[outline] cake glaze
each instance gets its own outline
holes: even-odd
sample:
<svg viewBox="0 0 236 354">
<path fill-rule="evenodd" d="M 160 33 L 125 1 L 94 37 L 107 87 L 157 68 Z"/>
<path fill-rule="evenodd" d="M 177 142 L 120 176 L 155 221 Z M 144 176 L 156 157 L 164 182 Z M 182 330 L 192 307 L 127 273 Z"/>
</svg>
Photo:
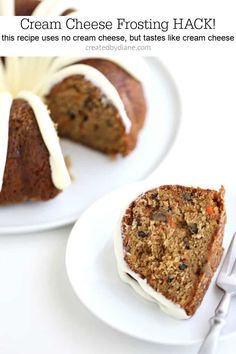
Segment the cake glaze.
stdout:
<svg viewBox="0 0 236 354">
<path fill-rule="evenodd" d="M 52 180 L 55 186 L 60 190 L 62 190 L 67 187 L 70 183 L 70 177 L 67 169 L 65 163 L 59 143 L 59 139 L 55 130 L 54 125 L 50 117 L 46 106 L 38 96 L 28 91 L 20 91 L 16 97 L 24 100 L 28 102 L 32 109 L 35 115 L 42 137 L 47 148 L 49 153 L 49 160 L 52 173 Z"/>
</svg>

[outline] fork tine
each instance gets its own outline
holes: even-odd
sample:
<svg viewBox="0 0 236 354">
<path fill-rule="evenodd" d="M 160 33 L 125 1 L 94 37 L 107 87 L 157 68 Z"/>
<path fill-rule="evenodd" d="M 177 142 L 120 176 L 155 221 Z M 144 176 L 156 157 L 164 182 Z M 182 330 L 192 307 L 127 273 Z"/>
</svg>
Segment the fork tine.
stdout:
<svg viewBox="0 0 236 354">
<path fill-rule="evenodd" d="M 233 257 L 235 257 L 233 253 L 234 246 L 236 242 L 236 233 L 234 234 L 229 247 L 223 263 L 223 265 L 219 274 L 219 275 L 223 273 L 228 274 L 230 273 L 231 269 L 231 262 Z"/>
<path fill-rule="evenodd" d="M 236 259 L 235 259 L 232 269 L 230 275 L 232 275 L 236 273 Z"/>
</svg>

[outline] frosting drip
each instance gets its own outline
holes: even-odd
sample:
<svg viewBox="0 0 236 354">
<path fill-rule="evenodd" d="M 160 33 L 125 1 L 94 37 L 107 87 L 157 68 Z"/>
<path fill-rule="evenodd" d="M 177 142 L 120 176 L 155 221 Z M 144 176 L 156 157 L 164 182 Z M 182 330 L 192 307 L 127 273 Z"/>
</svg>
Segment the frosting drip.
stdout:
<svg viewBox="0 0 236 354">
<path fill-rule="evenodd" d="M 65 163 L 62 152 L 60 146 L 58 137 L 53 123 L 50 117 L 46 106 L 39 97 L 32 93 L 28 91 L 22 91 L 18 93 L 17 97 L 24 100 L 28 102 L 32 109 L 35 115 L 42 137 L 47 148 L 49 152 L 50 158 L 49 156 L 50 165 L 52 173 L 52 180 L 54 184 L 58 189 L 62 190 L 68 186 L 71 182 L 69 174 L 67 169 Z"/>
</svg>

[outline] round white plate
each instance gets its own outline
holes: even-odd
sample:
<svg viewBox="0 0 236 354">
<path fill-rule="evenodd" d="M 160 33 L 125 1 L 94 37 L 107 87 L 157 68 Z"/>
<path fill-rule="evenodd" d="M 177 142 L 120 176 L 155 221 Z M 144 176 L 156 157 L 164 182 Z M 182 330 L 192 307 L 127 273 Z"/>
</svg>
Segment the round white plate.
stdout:
<svg viewBox="0 0 236 354">
<path fill-rule="evenodd" d="M 127 186 L 104 197 L 93 204 L 88 210 L 83 213 L 71 232 L 67 247 L 66 258 L 66 264 L 68 276 L 76 294 L 87 308 L 95 315 L 113 328 L 137 338 L 158 343 L 176 345 L 186 345 L 195 344 L 202 340 L 208 329 L 208 319 L 213 316 L 215 309 L 223 293 L 215 285 L 215 277 L 213 280 L 200 307 L 192 318 L 188 320 L 176 320 L 163 313 L 156 304 L 147 301 L 141 297 L 127 284 L 122 282 L 118 276 L 113 246 L 113 235 L 122 211 L 138 194 L 156 185 L 145 182 L 140 182 L 131 186 Z M 227 222 L 224 243 L 226 248 L 236 228 L 235 212 L 236 208 L 236 194 L 230 193 L 226 195 Z M 222 336 L 227 337 L 236 333 L 235 313 L 236 309 L 236 299 L 233 299 L 227 321 L 227 325 L 224 329 Z M 164 184 L 158 180 L 159 185 Z"/>
<path fill-rule="evenodd" d="M 69 157 L 72 163 L 72 167 L 71 172 L 74 178 L 72 185 L 54 200 L 48 202 L 26 203 L 14 206 L 0 206 L 0 233 L 22 233 L 43 230 L 68 224 L 74 222 L 78 218 L 82 211 L 97 199 L 106 193 L 125 185 L 142 179 L 146 177 L 155 170 L 167 153 L 172 145 L 179 127 L 180 107 L 178 94 L 173 81 L 169 74 L 160 62 L 154 58 L 145 58 L 143 63 L 146 71 L 143 75 L 145 78 L 143 83 L 146 95 L 148 109 L 148 113 L 145 126 L 140 134 L 138 145 L 134 152 L 125 158 L 119 158 L 113 160 L 102 154 L 77 144 L 67 141 L 62 141 L 62 146 L 64 155 Z"/>
</svg>

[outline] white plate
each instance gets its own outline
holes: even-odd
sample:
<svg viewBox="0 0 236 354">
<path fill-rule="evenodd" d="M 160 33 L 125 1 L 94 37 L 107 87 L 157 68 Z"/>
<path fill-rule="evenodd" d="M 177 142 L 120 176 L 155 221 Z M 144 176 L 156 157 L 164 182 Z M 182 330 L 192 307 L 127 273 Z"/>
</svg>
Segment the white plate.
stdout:
<svg viewBox="0 0 236 354">
<path fill-rule="evenodd" d="M 144 64 L 146 71 L 144 86 L 149 110 L 145 126 L 141 132 L 137 148 L 131 155 L 125 158 L 119 158 L 115 161 L 104 155 L 68 141 L 62 141 L 63 154 L 70 157 L 72 164 L 72 173 L 74 180 L 71 186 L 55 199 L 49 202 L 27 203 L 15 206 L 0 206 L 0 233 L 22 233 L 43 230 L 68 224 L 77 220 L 82 211 L 97 199 L 106 193 L 125 185 L 142 179 L 146 177 L 155 170 L 170 148 L 175 138 L 179 125 L 180 108 L 178 95 L 175 86 L 169 74 L 160 62 L 154 58 L 146 58 Z"/>
<path fill-rule="evenodd" d="M 95 315 L 113 328 L 137 338 L 162 344 L 185 345 L 195 344 L 202 340 L 208 329 L 208 320 L 212 315 L 223 293 L 216 287 L 214 278 L 200 307 L 194 316 L 188 320 L 176 320 L 163 313 L 156 304 L 148 302 L 141 297 L 127 284 L 121 281 L 117 272 L 113 246 L 113 234 L 122 210 L 131 200 L 141 192 L 155 186 L 147 182 L 139 183 L 132 186 L 113 192 L 94 203 L 87 211 L 83 213 L 71 232 L 67 247 L 66 258 L 67 272 L 71 283 L 77 295 L 87 308 Z M 226 248 L 236 228 L 235 212 L 236 208 L 236 194 L 226 194 L 226 206 L 228 220 L 225 233 L 225 245 Z M 236 309 L 236 298 L 232 303 L 226 326 L 222 336 L 227 337 L 236 333 L 235 313 Z M 164 184 L 158 180 L 159 185 Z"/>
</svg>

